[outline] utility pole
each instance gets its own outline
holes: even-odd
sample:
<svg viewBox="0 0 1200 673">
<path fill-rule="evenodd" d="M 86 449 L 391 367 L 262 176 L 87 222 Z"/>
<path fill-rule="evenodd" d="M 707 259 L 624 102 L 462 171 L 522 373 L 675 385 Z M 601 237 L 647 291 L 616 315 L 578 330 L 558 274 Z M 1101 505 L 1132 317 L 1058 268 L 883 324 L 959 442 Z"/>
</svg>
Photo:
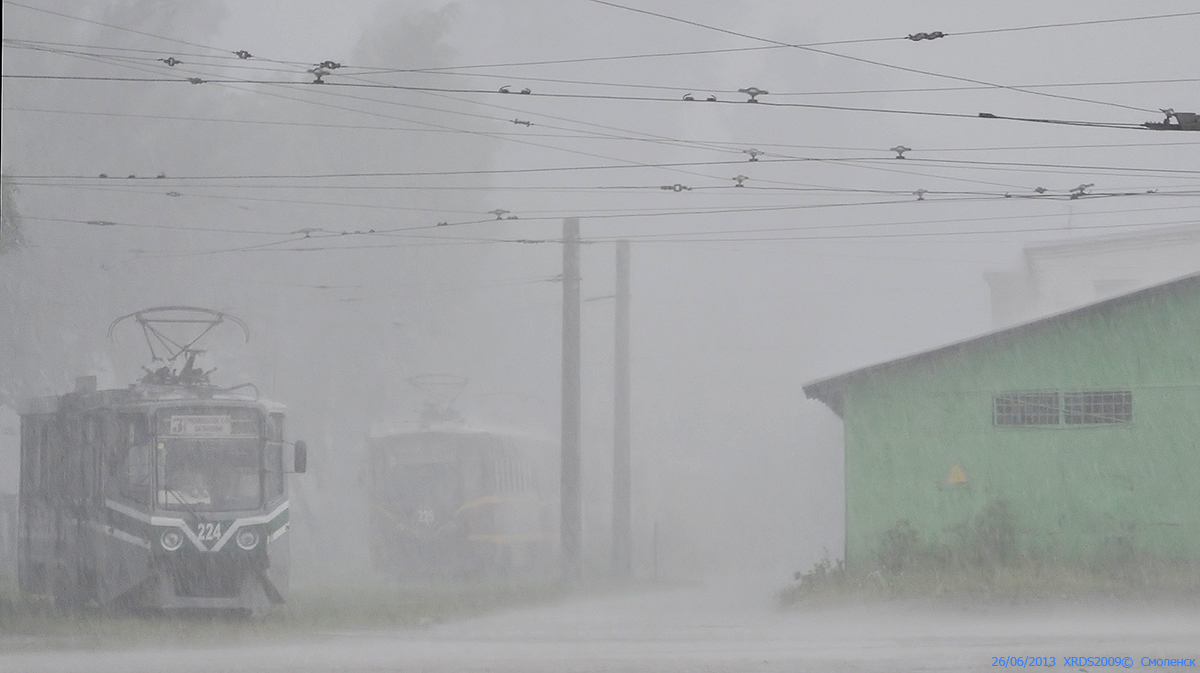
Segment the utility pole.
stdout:
<svg viewBox="0 0 1200 673">
<path fill-rule="evenodd" d="M 620 240 L 616 244 L 615 337 L 613 475 L 612 553 L 613 573 L 619 577 L 630 577 L 632 568 L 631 521 L 630 391 L 630 245 L 628 240 Z"/>
<path fill-rule="evenodd" d="M 582 504 L 581 481 L 581 351 L 580 248 L 578 218 L 565 218 L 563 224 L 563 289 L 562 348 L 561 447 L 560 534 L 562 550 L 563 581 L 568 584 L 578 584 L 582 577 Z"/>
</svg>

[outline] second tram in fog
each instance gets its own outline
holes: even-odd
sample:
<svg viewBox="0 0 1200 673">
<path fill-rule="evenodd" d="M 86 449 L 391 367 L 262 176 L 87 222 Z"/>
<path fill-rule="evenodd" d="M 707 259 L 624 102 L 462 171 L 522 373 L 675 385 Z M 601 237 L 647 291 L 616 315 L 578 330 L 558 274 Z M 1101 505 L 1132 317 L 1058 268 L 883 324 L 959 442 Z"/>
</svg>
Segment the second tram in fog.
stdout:
<svg viewBox="0 0 1200 673">
<path fill-rule="evenodd" d="M 510 431 L 473 428 L 457 422 L 377 433 L 369 438 L 369 482 L 371 554 L 376 570 L 405 581 L 547 580 L 555 576 L 558 530 L 557 446 L 549 441 Z"/>
</svg>

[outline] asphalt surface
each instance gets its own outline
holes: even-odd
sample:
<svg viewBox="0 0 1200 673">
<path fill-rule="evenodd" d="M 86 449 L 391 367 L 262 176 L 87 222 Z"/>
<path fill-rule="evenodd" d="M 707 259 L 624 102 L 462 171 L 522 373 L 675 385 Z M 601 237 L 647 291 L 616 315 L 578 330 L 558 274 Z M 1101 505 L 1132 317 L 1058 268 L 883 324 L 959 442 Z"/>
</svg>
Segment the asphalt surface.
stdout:
<svg viewBox="0 0 1200 673">
<path fill-rule="evenodd" d="M 327 630 L 305 633 L 279 633 L 229 644 L 202 638 L 169 645 L 42 641 L 35 635 L 0 637 L 0 671 L 87 671 L 93 673 L 181 673 L 208 671 L 292 671 L 553 672 L 646 671 L 661 672 L 788 671 L 978 671 L 1012 667 L 1071 671 L 1121 669 L 1126 656 L 1132 669 L 1195 670 L 1187 666 L 1142 666 L 1142 657 L 1186 659 L 1200 657 L 1200 609 L 1118 601 L 999 603 L 909 601 L 779 610 L 768 593 L 742 583 L 719 584 L 605 596 L 584 596 L 560 603 L 491 614 L 483 617 L 407 629 Z M 1006 657 L 1041 657 L 1045 660 L 1010 660 Z"/>
</svg>

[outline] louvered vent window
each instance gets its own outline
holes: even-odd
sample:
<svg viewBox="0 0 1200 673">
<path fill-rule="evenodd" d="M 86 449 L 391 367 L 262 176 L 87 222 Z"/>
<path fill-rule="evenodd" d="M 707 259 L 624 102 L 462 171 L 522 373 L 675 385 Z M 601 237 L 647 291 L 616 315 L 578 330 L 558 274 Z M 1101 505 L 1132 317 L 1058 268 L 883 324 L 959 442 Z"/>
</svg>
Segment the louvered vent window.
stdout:
<svg viewBox="0 0 1200 673">
<path fill-rule="evenodd" d="M 1132 396 L 1130 391 L 1102 391 L 1100 392 L 1067 392 L 1063 394 L 1064 412 L 1063 416 L 1065 424 L 1093 424 L 1126 423 L 1132 421 Z"/>
<path fill-rule="evenodd" d="M 1070 391 L 1061 393 L 1055 392 L 1012 392 L 996 394 L 994 398 L 994 424 L 998 426 L 1071 426 L 1127 423 L 1132 421 L 1132 391 Z"/>
<path fill-rule="evenodd" d="M 1057 392 L 1030 392 L 997 394 L 994 398 L 994 424 L 999 425 L 1059 425 L 1059 396 Z"/>
</svg>

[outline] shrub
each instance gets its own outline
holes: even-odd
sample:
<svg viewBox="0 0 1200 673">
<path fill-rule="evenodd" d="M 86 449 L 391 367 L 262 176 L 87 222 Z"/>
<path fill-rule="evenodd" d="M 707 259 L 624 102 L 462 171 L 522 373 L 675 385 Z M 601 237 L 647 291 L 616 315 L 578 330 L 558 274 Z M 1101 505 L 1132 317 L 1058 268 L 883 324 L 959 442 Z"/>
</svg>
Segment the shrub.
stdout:
<svg viewBox="0 0 1200 673">
<path fill-rule="evenodd" d="M 926 596 L 965 596 L 995 599 L 1064 598 L 1090 595 L 1156 597 L 1193 605 L 1200 600 L 1200 562 L 1168 558 L 1137 549 L 1130 535 L 1113 535 L 1087 559 L 1066 561 L 1028 549 L 1023 554 L 1017 545 L 1015 516 L 1005 499 L 993 499 L 983 510 L 944 531 L 945 543 L 925 537 L 908 519 L 900 519 L 880 535 L 873 562 L 847 569 L 844 560 L 831 561 L 827 556 L 806 572 L 794 573 L 796 583 L 778 592 L 782 605 L 812 600 L 869 599 Z"/>
<path fill-rule="evenodd" d="M 942 569 L 950 565 L 953 557 L 952 550 L 948 546 L 934 542 L 925 542 L 920 532 L 906 518 L 898 521 L 883 534 L 879 550 L 875 556 L 881 570 L 898 574 L 908 571 L 924 569 Z"/>
<path fill-rule="evenodd" d="M 825 557 L 816 563 L 809 572 L 797 571 L 792 575 L 797 584 L 779 591 L 778 597 L 785 606 L 798 602 L 803 598 L 826 593 L 836 593 L 849 587 L 849 578 L 843 558 L 832 562 L 827 553 Z"/>
<path fill-rule="evenodd" d="M 975 519 L 973 533 L 974 539 L 969 558 L 970 563 L 978 567 L 990 569 L 1000 565 L 1008 566 L 1015 562 L 1018 556 L 1016 542 L 1014 517 L 1006 501 L 1002 499 L 997 499 L 990 502 L 987 506 Z"/>
</svg>

